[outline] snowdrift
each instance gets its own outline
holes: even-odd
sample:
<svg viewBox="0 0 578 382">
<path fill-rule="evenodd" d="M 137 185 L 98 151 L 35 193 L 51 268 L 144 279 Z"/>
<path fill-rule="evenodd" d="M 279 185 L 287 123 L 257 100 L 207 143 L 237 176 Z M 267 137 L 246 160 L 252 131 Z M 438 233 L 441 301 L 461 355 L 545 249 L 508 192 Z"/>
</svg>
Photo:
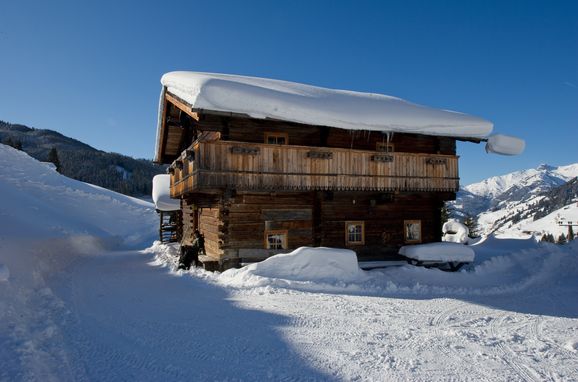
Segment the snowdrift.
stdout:
<svg viewBox="0 0 578 382">
<path fill-rule="evenodd" d="M 248 281 L 252 283 L 256 281 L 255 276 L 262 278 L 279 279 L 303 282 L 336 283 L 362 281 L 365 276 L 364 272 L 359 268 L 355 252 L 346 249 L 301 247 L 288 254 L 281 254 L 273 256 L 259 263 L 255 263 L 238 270 L 229 270 L 223 273 L 221 277 L 229 284 L 241 285 Z"/>
<path fill-rule="evenodd" d="M 183 275 L 187 273 L 224 286 L 242 289 L 255 289 L 257 293 L 274 293 L 286 290 L 297 290 L 321 293 L 339 293 L 374 296 L 418 296 L 422 297 L 443 296 L 494 296 L 516 293 L 534 288 L 541 289 L 564 282 L 574 286 L 578 279 L 578 240 L 563 246 L 537 242 L 533 239 L 504 239 L 488 237 L 466 248 L 475 252 L 475 261 L 458 272 L 448 272 L 438 269 L 405 265 L 364 271 L 359 268 L 352 252 L 348 250 L 327 248 L 300 248 L 291 253 L 274 256 L 260 263 L 251 264 L 240 269 L 231 269 L 221 274 L 207 272 L 197 268 L 188 272 L 176 271 L 178 249 L 157 243 L 149 249 L 156 257 L 155 265 L 170 266 L 175 274 Z M 451 245 L 462 246 L 452 243 L 442 243 Z"/>
<path fill-rule="evenodd" d="M 0 193 L 2 200 L 0 207 L 0 239 L 15 238 L 36 239 L 63 238 L 77 235 L 97 237 L 112 244 L 136 245 L 154 241 L 157 218 L 152 204 L 139 199 L 123 195 L 103 188 L 68 178 L 56 172 L 52 166 L 38 161 L 21 151 L 0 144 Z"/>
<path fill-rule="evenodd" d="M 65 177 L 55 171 L 54 166 L 37 161 L 25 153 L 0 143 L 0 193 L 2 200 L 0 210 L 0 278 L 23 286 L 41 283 L 42 276 L 58 273 L 78 255 L 98 252 L 104 249 L 145 245 L 152 242 L 156 236 L 157 219 L 153 204 L 99 187 Z"/>
</svg>

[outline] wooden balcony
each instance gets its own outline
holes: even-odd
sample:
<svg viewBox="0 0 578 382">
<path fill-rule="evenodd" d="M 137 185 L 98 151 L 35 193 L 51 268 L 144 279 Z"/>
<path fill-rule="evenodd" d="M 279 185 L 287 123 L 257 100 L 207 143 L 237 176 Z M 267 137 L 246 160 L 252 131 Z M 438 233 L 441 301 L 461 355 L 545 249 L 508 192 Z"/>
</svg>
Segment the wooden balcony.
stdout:
<svg viewBox="0 0 578 382">
<path fill-rule="evenodd" d="M 331 190 L 403 191 L 457 191 L 459 183 L 458 172 L 458 157 L 451 155 L 416 154 L 398 152 L 390 153 L 332 148 L 322 148 L 301 146 L 258 144 L 229 141 L 213 141 L 211 142 L 195 142 L 189 149 L 185 151 L 172 167 L 171 186 L 171 196 L 176 198 L 188 193 L 197 192 L 209 192 L 231 187 L 239 190 L 276 191 Z"/>
</svg>

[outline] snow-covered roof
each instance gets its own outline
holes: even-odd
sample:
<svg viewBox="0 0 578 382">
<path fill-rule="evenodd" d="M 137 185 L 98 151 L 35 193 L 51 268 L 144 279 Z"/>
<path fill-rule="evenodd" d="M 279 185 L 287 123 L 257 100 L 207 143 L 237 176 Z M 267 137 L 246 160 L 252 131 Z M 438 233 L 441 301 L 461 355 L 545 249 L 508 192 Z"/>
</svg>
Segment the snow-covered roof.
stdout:
<svg viewBox="0 0 578 382">
<path fill-rule="evenodd" d="M 165 74 L 161 80 L 162 85 L 170 92 L 188 103 L 196 110 L 227 112 L 245 114 L 251 117 L 263 119 L 268 118 L 313 125 L 328 126 L 353 130 L 363 130 L 410 133 L 443 136 L 484 139 L 491 133 L 494 124 L 481 118 L 452 111 L 436 109 L 412 103 L 399 98 L 385 95 L 323 88 L 309 85 L 277 80 L 233 75 L 178 71 Z"/>
</svg>

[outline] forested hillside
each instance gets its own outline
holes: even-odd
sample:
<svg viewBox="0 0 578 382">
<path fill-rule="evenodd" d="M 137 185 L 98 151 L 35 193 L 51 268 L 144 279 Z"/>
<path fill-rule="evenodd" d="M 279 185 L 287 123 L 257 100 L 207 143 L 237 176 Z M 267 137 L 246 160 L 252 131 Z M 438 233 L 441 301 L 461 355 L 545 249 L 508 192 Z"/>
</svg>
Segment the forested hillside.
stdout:
<svg viewBox="0 0 578 382">
<path fill-rule="evenodd" d="M 38 160 L 47 161 L 51 150 L 55 150 L 60 164 L 59 170 L 62 174 L 71 178 L 86 182 L 129 195 L 136 196 L 151 195 L 151 180 L 154 175 L 165 172 L 165 167 L 153 164 L 150 160 L 136 159 L 117 153 L 110 153 L 98 150 L 86 144 L 51 130 L 37 129 L 17 124 L 0 121 L 0 143 L 4 143 L 22 150 Z"/>
</svg>

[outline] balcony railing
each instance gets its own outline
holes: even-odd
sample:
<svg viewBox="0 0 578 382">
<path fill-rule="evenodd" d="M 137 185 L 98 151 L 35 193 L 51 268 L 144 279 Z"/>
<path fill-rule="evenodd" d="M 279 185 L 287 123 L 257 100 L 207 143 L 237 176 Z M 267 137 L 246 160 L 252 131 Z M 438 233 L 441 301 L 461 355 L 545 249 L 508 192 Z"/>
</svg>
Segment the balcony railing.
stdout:
<svg viewBox="0 0 578 382">
<path fill-rule="evenodd" d="M 196 142 L 185 152 L 172 168 L 171 185 L 171 195 L 175 198 L 187 193 L 233 188 L 240 190 L 271 191 L 321 190 L 413 191 L 457 191 L 459 185 L 457 156 L 436 154 L 390 153 L 344 149 L 283 145 L 257 144 L 230 141 L 215 141 L 211 142 Z"/>
</svg>

